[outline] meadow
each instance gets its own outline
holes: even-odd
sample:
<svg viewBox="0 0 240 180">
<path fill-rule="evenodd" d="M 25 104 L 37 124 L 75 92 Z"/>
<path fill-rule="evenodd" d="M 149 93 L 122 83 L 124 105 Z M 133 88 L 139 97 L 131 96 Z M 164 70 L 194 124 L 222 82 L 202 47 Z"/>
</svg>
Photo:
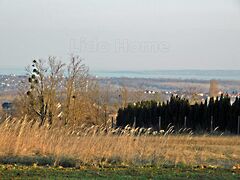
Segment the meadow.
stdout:
<svg viewBox="0 0 240 180">
<path fill-rule="evenodd" d="M 168 131 L 155 134 L 150 134 L 147 130 L 140 134 L 138 129 L 134 129 L 127 127 L 121 130 L 103 126 L 95 126 L 89 127 L 83 125 L 77 129 L 65 126 L 61 127 L 55 127 L 43 126 L 39 127 L 37 123 L 33 123 L 26 117 L 20 119 L 8 119 L 0 125 L 0 164 L 2 164 L 0 172 L 0 177 L 8 176 L 16 177 L 21 174 L 24 178 L 26 174 L 30 173 L 29 177 L 36 177 L 42 173 L 47 177 L 56 177 L 63 178 L 67 176 L 74 178 L 78 176 L 89 178 L 93 177 L 90 172 L 94 172 L 95 177 L 106 178 L 113 176 L 117 178 L 122 178 L 126 176 L 143 178 L 158 177 L 188 177 L 192 178 L 205 177 L 212 173 L 214 177 L 239 178 L 240 146 L 240 140 L 238 136 L 200 135 L 195 135 L 191 133 L 176 133 L 170 128 Z M 221 173 L 225 174 L 223 177 Z"/>
</svg>

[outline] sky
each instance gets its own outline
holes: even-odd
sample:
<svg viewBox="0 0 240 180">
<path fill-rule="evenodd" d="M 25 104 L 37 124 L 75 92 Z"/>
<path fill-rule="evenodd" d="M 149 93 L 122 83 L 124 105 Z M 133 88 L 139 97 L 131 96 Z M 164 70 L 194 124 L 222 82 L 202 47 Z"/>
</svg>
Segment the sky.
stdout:
<svg viewBox="0 0 240 180">
<path fill-rule="evenodd" d="M 240 69 L 240 0 L 136 0 L 27 0 L 0 0 L 0 68 L 23 68 L 29 64 L 34 59 L 47 59 L 48 56 L 56 56 L 64 62 L 68 62 L 69 57 L 73 54 L 78 55 L 83 59 L 85 64 L 92 70 L 125 70 L 200 69 Z"/>
</svg>

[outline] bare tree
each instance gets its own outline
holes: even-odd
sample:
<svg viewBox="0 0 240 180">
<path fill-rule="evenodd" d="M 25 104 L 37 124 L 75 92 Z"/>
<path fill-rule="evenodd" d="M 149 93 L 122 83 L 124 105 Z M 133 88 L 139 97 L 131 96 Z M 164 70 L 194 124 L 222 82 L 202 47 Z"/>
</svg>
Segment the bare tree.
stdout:
<svg viewBox="0 0 240 180">
<path fill-rule="evenodd" d="M 128 103 L 128 100 L 129 96 L 128 98 L 129 93 L 127 87 L 124 86 L 120 88 L 120 90 L 119 99 L 122 107 L 126 107 Z"/>
<path fill-rule="evenodd" d="M 106 127 L 107 124 L 108 116 L 110 104 L 110 91 L 111 87 L 109 83 L 108 85 L 103 88 L 102 87 L 101 96 L 101 101 L 103 102 L 101 102 L 104 113 L 104 123 Z"/>
<path fill-rule="evenodd" d="M 91 109 L 93 103 L 89 101 L 87 94 L 88 92 L 88 85 L 89 81 L 88 68 L 83 64 L 81 59 L 77 56 L 72 56 L 69 64 L 67 67 L 63 62 L 57 60 L 56 57 L 49 57 L 47 63 L 42 60 L 34 60 L 32 66 L 27 68 L 28 76 L 28 80 L 27 85 L 23 84 L 19 94 L 20 94 L 18 104 L 23 107 L 22 112 L 39 121 L 40 126 L 44 125 L 47 121 L 49 125 L 53 125 L 53 121 L 63 120 L 65 122 L 62 124 L 68 124 L 71 122 L 75 123 L 75 122 L 83 117 L 86 117 L 88 113 L 88 109 Z M 26 92 L 24 87 L 28 88 L 27 92 Z"/>
<path fill-rule="evenodd" d="M 28 110 L 29 115 L 33 116 L 31 117 L 37 116 L 40 120 L 40 126 L 44 125 L 46 118 L 51 126 L 52 122 L 54 113 L 56 110 L 57 98 L 57 94 L 58 84 L 61 80 L 63 76 L 63 70 L 64 64 L 60 61 L 56 61 L 56 57 L 49 57 L 48 62 L 48 66 L 45 66 L 45 64 L 43 60 L 34 60 L 31 69 L 29 66 L 28 69 L 28 83 L 29 89 L 26 94 L 27 96 L 22 95 L 22 98 L 25 98 L 25 102 Z"/>
<path fill-rule="evenodd" d="M 76 110 L 77 100 L 78 102 L 82 100 L 83 100 L 82 95 L 87 93 L 88 89 L 88 78 L 89 80 L 88 68 L 82 62 L 82 61 L 79 56 L 72 56 L 71 59 L 70 63 L 68 66 L 67 71 L 67 75 L 64 87 L 65 87 L 65 91 L 66 97 L 64 101 L 64 114 L 65 124 L 66 124 L 71 120 L 76 120 Z M 82 107 L 77 107 L 80 108 Z"/>
</svg>

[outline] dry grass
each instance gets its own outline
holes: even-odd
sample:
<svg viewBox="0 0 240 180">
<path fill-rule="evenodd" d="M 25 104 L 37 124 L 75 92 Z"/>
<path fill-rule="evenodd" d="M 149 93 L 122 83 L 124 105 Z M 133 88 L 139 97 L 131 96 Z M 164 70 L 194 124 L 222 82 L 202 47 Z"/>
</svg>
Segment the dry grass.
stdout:
<svg viewBox="0 0 240 180">
<path fill-rule="evenodd" d="M 105 165 L 113 164 L 136 165 L 151 165 L 174 164 L 182 163 L 188 165 L 200 165 L 198 164 L 214 165 L 224 167 L 230 167 L 240 162 L 240 138 L 236 136 L 197 136 L 189 134 L 181 135 L 173 135 L 170 133 L 162 135 L 151 136 L 145 135 L 137 136 L 133 136 L 128 133 L 121 132 L 120 135 L 112 135 L 117 132 L 115 131 L 101 127 L 94 127 L 87 128 L 83 126 L 76 130 L 67 127 L 57 128 L 51 128 L 45 127 L 39 128 L 37 124 L 34 125 L 25 118 L 20 121 L 14 120 L 8 120 L 0 125 L 0 156 L 4 157 L 15 156 L 36 156 L 55 157 L 55 165 L 61 157 L 67 157 L 72 158 L 77 162 L 86 164 Z"/>
</svg>

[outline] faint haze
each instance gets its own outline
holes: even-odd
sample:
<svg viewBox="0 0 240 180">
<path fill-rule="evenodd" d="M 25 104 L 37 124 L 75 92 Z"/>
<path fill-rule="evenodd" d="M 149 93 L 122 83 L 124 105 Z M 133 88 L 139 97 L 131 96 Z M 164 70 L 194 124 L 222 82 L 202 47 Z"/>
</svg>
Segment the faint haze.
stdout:
<svg viewBox="0 0 240 180">
<path fill-rule="evenodd" d="M 80 55 L 86 61 L 84 61 L 92 70 L 134 70 L 179 69 L 240 69 L 240 0 L 234 0 L 123 0 L 43 0 L 39 1 L 35 0 L 0 0 L 0 68 L 22 68 L 31 62 L 32 58 L 45 58 L 50 55 L 54 55 L 58 56 L 62 59 L 66 59 L 72 53 Z"/>
</svg>

